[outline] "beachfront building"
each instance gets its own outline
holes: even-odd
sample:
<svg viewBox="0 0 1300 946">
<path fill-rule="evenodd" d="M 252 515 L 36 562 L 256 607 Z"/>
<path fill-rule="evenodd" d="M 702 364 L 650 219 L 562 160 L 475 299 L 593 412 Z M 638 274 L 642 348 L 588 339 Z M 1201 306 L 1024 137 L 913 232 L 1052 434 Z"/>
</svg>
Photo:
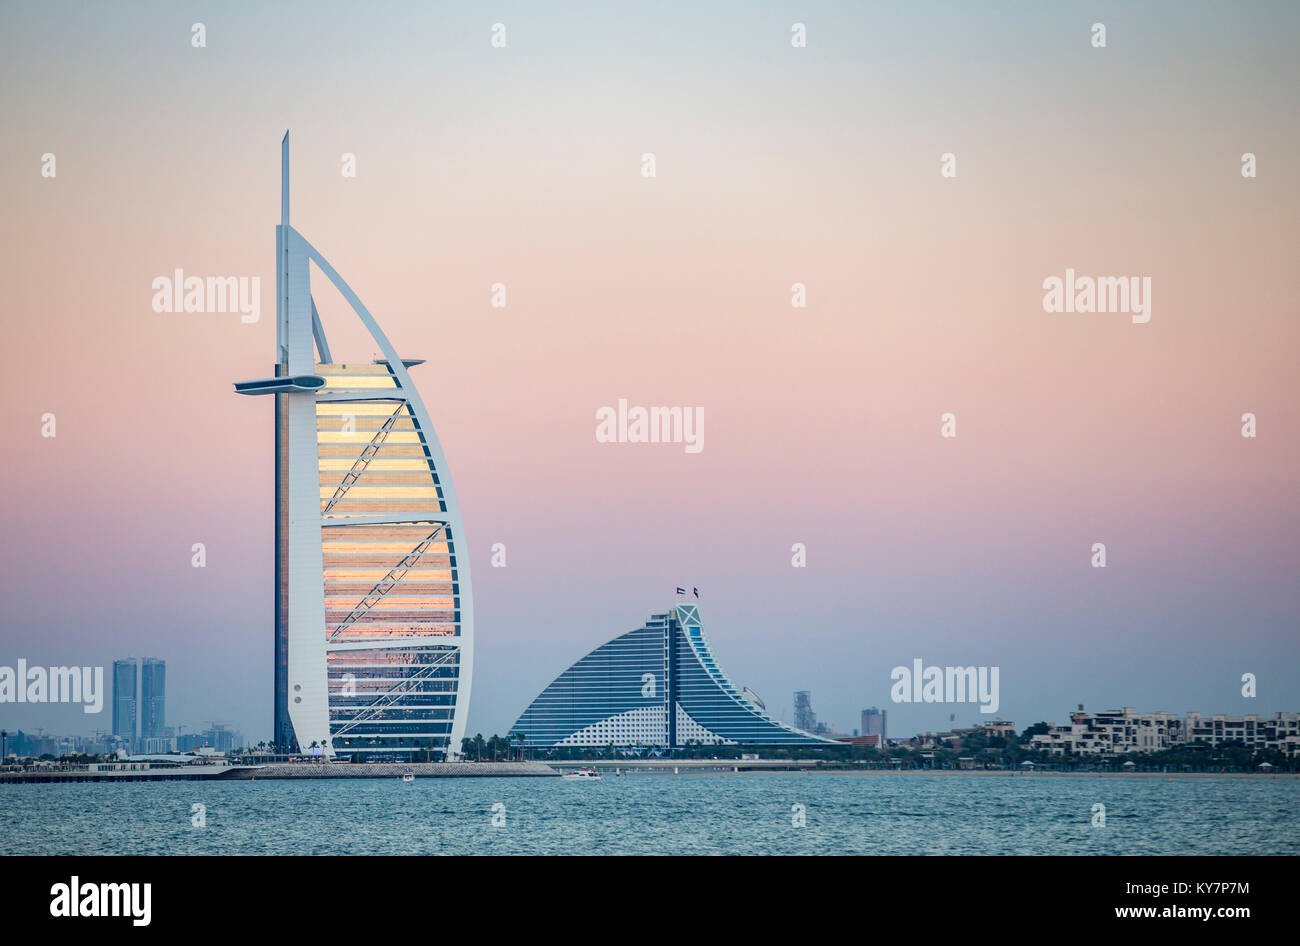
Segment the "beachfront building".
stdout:
<svg viewBox="0 0 1300 946">
<path fill-rule="evenodd" d="M 1048 750 L 1058 754 L 1113 754 L 1133 751 L 1150 752 L 1168 748 L 1181 741 L 1181 720 L 1176 715 L 1165 712 L 1139 714 L 1131 707 L 1091 714 L 1087 713 L 1081 703 L 1066 726 L 1051 726 L 1048 733 L 1034 735 L 1031 740 L 1031 748 Z"/>
<path fill-rule="evenodd" d="M 872 734 L 868 735 L 840 736 L 835 737 L 835 741 L 844 744 L 856 747 L 871 747 L 880 748 L 884 747 L 884 742 L 882 738 L 879 734 Z"/>
<path fill-rule="evenodd" d="M 697 603 L 682 603 L 661 614 L 652 615 L 644 625 L 599 646 L 560 674 L 522 713 L 510 732 L 522 736 L 525 747 L 652 747 L 675 748 L 693 745 L 836 745 L 834 741 L 787 725 L 771 717 L 747 692 L 732 683 L 715 659 L 702 625 Z"/>
<path fill-rule="evenodd" d="M 1014 722 L 997 718 L 982 725 L 983 733 L 987 736 L 1013 740 L 1016 734 Z"/>
<path fill-rule="evenodd" d="M 325 258 L 289 222 L 288 134 L 282 144 L 281 224 L 277 227 L 277 337 L 273 376 L 235 384 L 237 393 L 274 397 L 276 575 L 274 669 L 274 743 L 282 750 L 374 760 L 448 757 L 456 753 L 464 734 L 470 691 L 473 648 L 472 595 L 463 523 L 445 460 L 428 413 L 407 370 L 423 362 L 401 358 L 359 298 Z M 311 288 L 312 264 L 335 288 L 362 323 L 382 355 L 369 362 L 338 359 L 331 352 Z"/>
<path fill-rule="evenodd" d="M 1250 714 L 1235 717 L 1224 714 L 1203 715 L 1199 713 L 1189 713 L 1184 724 L 1184 742 L 1199 743 L 1215 746 L 1227 742 L 1236 742 L 1251 748 L 1280 751 L 1288 755 L 1300 754 L 1300 713 L 1277 712 L 1272 718 Z"/>
<path fill-rule="evenodd" d="M 1154 752 L 1191 745 L 1216 746 L 1225 743 L 1237 743 L 1249 748 L 1275 750 L 1292 755 L 1300 751 L 1300 714 L 1278 712 L 1272 719 L 1252 714 L 1236 717 L 1220 714 L 1205 716 L 1199 713 L 1189 713 L 1185 718 L 1166 712 L 1140 714 L 1132 707 L 1090 714 L 1080 704 L 1067 725 L 1051 727 L 1048 733 L 1032 736 L 1031 748 L 1048 750 L 1058 754 L 1118 754 L 1128 752 Z"/>
</svg>

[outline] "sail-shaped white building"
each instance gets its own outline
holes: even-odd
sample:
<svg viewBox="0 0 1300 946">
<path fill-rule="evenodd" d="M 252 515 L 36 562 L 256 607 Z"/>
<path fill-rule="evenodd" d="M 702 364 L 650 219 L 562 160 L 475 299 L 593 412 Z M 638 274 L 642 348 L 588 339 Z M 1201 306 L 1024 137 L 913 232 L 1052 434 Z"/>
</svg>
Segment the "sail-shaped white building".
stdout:
<svg viewBox="0 0 1300 946">
<path fill-rule="evenodd" d="M 238 394 L 274 396 L 276 548 L 274 741 L 279 749 L 369 761 L 455 757 L 464 737 L 473 663 L 473 608 L 468 557 L 460 512 L 442 449 L 408 370 L 422 361 L 401 359 L 364 304 L 319 251 L 290 225 L 288 133 L 282 143 L 281 223 L 277 228 L 277 341 L 274 377 L 235 383 Z M 333 359 L 311 290 L 311 264 L 341 293 L 383 354 L 373 361 L 341 363 Z"/>
</svg>

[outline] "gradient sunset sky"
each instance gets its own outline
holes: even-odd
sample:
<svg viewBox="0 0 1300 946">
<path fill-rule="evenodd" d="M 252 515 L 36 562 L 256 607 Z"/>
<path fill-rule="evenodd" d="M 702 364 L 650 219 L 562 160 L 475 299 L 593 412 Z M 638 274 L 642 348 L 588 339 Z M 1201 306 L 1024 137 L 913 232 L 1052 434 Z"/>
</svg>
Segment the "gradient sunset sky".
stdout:
<svg viewBox="0 0 1300 946">
<path fill-rule="evenodd" d="M 145 654 L 167 660 L 169 725 L 232 721 L 254 742 L 270 736 L 273 632 L 272 403 L 234 396 L 230 382 L 272 373 L 280 137 L 292 132 L 292 222 L 350 282 L 405 357 L 437 428 L 464 511 L 476 601 L 476 658 L 469 732 L 500 733 L 552 678 L 589 650 L 671 605 L 677 584 L 701 588 L 701 613 L 722 667 L 789 721 L 793 690 L 810 689 L 818 715 L 851 732 L 863 706 L 888 708 L 891 736 L 972 723 L 975 706 L 891 704 L 889 669 L 904 663 L 999 666 L 1003 718 L 1063 722 L 1071 708 L 1256 713 L 1300 710 L 1300 340 L 1297 295 L 1300 7 L 1288 3 L 748 4 L 380 4 L 7 4 L 0 14 L 0 253 L 6 282 L 0 664 L 95 664 Z M 595 411 L 618 402 L 703 408 L 705 449 L 595 442 Z M 190 275 L 260 276 L 262 317 L 153 312 L 151 280 L 180 268 Z M 1043 312 L 1043 279 L 1077 273 L 1152 277 L 1152 318 Z M 112 728 L 109 711 L 0 705 L 0 725 L 67 733 Z M 337 360 L 370 360 L 375 346 L 323 278 L 313 285 Z M 1090 567 L 1092 543 L 1107 544 L 1108 568 Z M 807 284 L 808 308 L 791 308 L 792 283 Z M 942 413 L 956 414 L 958 437 L 940 438 Z M 1240 696 L 1245 672 L 1258 674 L 1258 698 Z M 507 546 L 507 568 L 488 567 L 495 542 Z M 1242 178 L 1242 153 L 1257 155 L 1258 178 Z M 1242 413 L 1257 415 L 1258 437 L 1241 437 Z M 943 153 L 956 154 L 957 178 L 939 176 Z M 793 543 L 807 545 L 807 568 L 790 567 Z M 1091 47 L 1092 23 L 1106 24 L 1107 48 Z M 791 47 L 794 22 L 807 24 L 807 48 Z M 207 568 L 190 567 L 194 542 L 206 544 Z M 341 176 L 341 154 L 356 154 L 357 178 Z M 507 284 L 507 308 L 489 306 L 496 282 Z M 43 413 L 57 415 L 57 437 L 41 438 Z M 207 48 L 191 48 L 194 22 L 206 24 Z M 56 155 L 57 178 L 41 177 L 42 154 Z M 507 47 L 490 46 L 494 22 L 506 24 Z M 640 175 L 645 152 L 656 155 L 657 178 Z"/>
</svg>

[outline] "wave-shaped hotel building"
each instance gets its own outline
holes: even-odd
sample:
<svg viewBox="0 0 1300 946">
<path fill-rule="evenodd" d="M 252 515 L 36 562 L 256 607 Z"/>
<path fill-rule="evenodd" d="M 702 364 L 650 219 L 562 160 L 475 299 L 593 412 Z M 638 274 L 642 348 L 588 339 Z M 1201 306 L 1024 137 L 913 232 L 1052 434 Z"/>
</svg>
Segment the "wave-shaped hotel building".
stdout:
<svg viewBox="0 0 1300 946">
<path fill-rule="evenodd" d="M 558 676 L 524 711 L 512 729 L 528 747 L 648 747 L 677 748 L 693 745 L 838 745 L 834 741 L 791 727 L 769 716 L 750 691 L 736 688 L 715 660 L 701 622 L 698 604 L 678 604 L 666 613 L 652 615 L 643 627 L 630 631 L 593 650 Z"/>
<path fill-rule="evenodd" d="M 288 134 L 282 144 L 282 219 L 277 229 L 277 333 L 274 377 L 235 383 L 238 394 L 274 396 L 276 547 L 274 740 L 279 749 L 375 759 L 447 758 L 458 751 L 465 731 L 473 657 L 472 593 L 463 525 L 444 456 L 425 407 L 407 371 L 422 361 L 401 359 L 363 303 L 323 256 L 289 224 Z M 383 354 L 372 362 L 335 362 L 309 284 L 313 263 L 349 304 Z"/>
</svg>

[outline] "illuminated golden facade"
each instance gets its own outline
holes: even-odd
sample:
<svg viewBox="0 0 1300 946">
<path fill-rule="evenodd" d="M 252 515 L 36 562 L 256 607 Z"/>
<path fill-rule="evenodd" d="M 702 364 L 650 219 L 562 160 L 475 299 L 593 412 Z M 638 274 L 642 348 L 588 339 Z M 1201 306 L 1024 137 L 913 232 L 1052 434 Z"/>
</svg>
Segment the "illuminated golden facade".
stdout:
<svg viewBox="0 0 1300 946">
<path fill-rule="evenodd" d="M 456 693 L 457 649 L 438 642 L 458 635 L 456 544 L 444 520 L 445 502 L 416 418 L 405 400 L 370 400 L 316 403 L 330 724 L 334 752 L 370 755 L 442 747 L 450 735 Z M 326 383 L 321 394 L 395 389 L 395 380 L 387 365 L 316 365 Z M 417 517 L 424 513 L 428 520 L 370 524 L 375 516 Z"/>
</svg>

